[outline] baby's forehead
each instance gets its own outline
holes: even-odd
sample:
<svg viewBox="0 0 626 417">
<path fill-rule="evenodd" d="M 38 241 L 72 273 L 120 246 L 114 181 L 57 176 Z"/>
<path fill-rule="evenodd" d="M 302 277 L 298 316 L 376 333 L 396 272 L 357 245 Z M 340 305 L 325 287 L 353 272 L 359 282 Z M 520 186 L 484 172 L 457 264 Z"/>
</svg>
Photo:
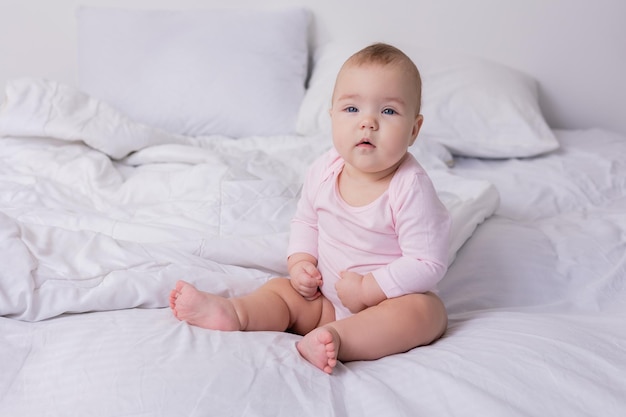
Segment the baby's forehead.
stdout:
<svg viewBox="0 0 626 417">
<path fill-rule="evenodd" d="M 394 62 L 390 63 L 368 62 L 362 62 L 354 63 L 347 61 L 340 70 L 337 76 L 335 87 L 335 91 L 338 86 L 344 86 L 345 82 L 349 83 L 350 77 L 356 71 L 383 71 L 388 74 L 390 74 L 402 84 L 409 86 L 413 85 L 418 91 L 421 89 L 421 82 L 420 78 L 415 76 L 410 66 Z"/>
<path fill-rule="evenodd" d="M 421 84 L 421 80 L 419 76 L 409 63 L 401 60 L 397 60 L 390 62 L 385 62 L 385 63 L 376 61 L 354 62 L 349 59 L 341 68 L 338 74 L 339 76 L 343 73 L 353 70 L 384 70 L 397 73 L 399 75 L 405 75 L 409 79 L 416 82 L 419 86 Z"/>
</svg>

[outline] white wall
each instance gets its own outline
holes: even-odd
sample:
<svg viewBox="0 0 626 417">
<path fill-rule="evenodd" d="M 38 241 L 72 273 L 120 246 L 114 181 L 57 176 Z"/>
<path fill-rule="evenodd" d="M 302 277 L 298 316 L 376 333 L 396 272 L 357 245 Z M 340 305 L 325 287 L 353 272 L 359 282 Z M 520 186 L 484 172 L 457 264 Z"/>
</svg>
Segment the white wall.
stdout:
<svg viewBox="0 0 626 417">
<path fill-rule="evenodd" d="M 558 128 L 605 127 L 626 133 L 626 54 L 626 1 L 622 0 L 303 0 L 267 0 L 262 3 L 250 0 L 231 0 L 227 2 L 207 0 L 0 0 L 0 86 L 8 79 L 20 76 L 41 76 L 74 84 L 76 73 L 76 47 L 74 8 L 81 4 L 124 7 L 163 8 L 224 7 L 265 7 L 306 4 L 315 14 L 313 31 L 316 44 L 332 38 L 357 37 L 391 42 L 409 39 L 421 45 L 488 57 L 520 69 L 540 80 L 542 107 L 550 124 Z"/>
</svg>

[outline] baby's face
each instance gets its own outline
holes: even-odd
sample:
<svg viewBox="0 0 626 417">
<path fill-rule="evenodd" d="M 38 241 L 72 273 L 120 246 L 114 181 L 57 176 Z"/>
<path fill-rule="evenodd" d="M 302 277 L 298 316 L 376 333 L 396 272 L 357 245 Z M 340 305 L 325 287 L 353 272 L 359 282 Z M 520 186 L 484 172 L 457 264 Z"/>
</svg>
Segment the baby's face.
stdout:
<svg viewBox="0 0 626 417">
<path fill-rule="evenodd" d="M 422 116 L 417 113 L 418 101 L 415 82 L 408 74 L 396 65 L 365 64 L 347 66 L 342 69 L 337 79 L 332 103 L 331 114 L 333 130 L 333 144 L 346 163 L 360 172 L 370 174 L 394 170 L 403 160 L 408 148 L 415 140 L 422 122 Z"/>
</svg>

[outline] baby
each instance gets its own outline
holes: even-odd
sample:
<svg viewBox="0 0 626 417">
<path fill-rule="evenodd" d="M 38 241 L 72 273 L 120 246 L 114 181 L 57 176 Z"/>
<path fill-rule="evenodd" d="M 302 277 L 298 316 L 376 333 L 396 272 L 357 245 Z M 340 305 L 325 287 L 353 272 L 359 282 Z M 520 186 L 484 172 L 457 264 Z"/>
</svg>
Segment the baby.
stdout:
<svg viewBox="0 0 626 417">
<path fill-rule="evenodd" d="M 291 228 L 288 261 L 289 278 L 273 278 L 253 293 L 237 298 L 225 298 L 198 290 L 189 283 L 179 281 L 170 296 L 170 306 L 176 317 L 193 325 L 222 331 L 259 330 L 290 331 L 304 336 L 297 344 L 297 349 L 304 358 L 323 371 L 331 374 L 338 361 L 372 360 L 431 343 L 443 334 L 447 326 L 447 314 L 441 299 L 433 292 L 446 271 L 449 245 L 450 216 L 438 197 L 426 172 L 407 150 L 416 139 L 423 121 L 421 113 L 421 77 L 415 65 L 400 49 L 378 42 L 356 53 L 345 62 L 336 79 L 330 112 L 334 147 L 315 161 L 309 169 Z"/>
</svg>

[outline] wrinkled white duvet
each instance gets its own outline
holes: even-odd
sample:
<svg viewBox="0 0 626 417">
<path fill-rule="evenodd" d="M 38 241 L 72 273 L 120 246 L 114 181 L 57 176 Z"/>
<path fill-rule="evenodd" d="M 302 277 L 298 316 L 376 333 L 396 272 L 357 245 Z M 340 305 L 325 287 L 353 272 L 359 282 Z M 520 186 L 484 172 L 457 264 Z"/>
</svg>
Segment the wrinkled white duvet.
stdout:
<svg viewBox="0 0 626 417">
<path fill-rule="evenodd" d="M 9 85 L 5 104 L 0 114 L 0 247 L 4 266 L 0 271 L 0 315 L 34 322 L 64 313 L 166 306 L 169 291 L 177 279 L 187 279 L 212 292 L 232 295 L 247 292 L 273 276 L 285 273 L 285 258 L 289 223 L 298 198 L 302 178 L 309 163 L 330 146 L 329 138 L 292 136 L 246 138 L 237 140 L 220 137 L 190 138 L 172 135 L 131 121 L 108 106 L 64 85 L 48 81 L 23 79 Z M 430 173 L 442 200 L 451 211 L 453 222 L 450 262 L 481 221 L 491 215 L 498 205 L 498 192 L 486 181 L 465 179 L 450 173 L 445 164 L 423 148 L 412 150 Z"/>
</svg>

